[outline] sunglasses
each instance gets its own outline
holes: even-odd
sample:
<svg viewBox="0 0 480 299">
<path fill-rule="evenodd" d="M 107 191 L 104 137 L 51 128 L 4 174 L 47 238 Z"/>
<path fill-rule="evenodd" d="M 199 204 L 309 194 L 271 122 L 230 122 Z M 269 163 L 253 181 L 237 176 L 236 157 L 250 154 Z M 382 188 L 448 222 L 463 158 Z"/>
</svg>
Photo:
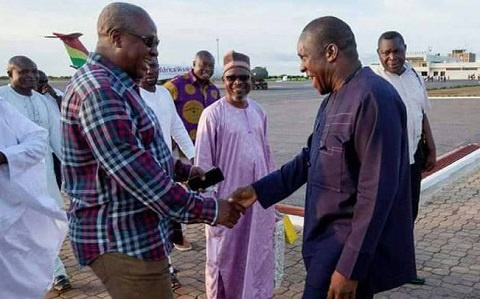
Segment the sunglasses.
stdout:
<svg viewBox="0 0 480 299">
<path fill-rule="evenodd" d="M 250 80 L 250 76 L 248 75 L 230 75 L 225 77 L 228 82 L 235 82 L 237 79 L 243 82 L 246 82 Z"/>
<path fill-rule="evenodd" d="M 157 47 L 158 46 L 160 41 L 156 35 L 152 35 L 148 36 L 139 35 L 130 31 L 123 29 L 121 29 L 121 31 L 130 35 L 138 38 L 142 40 L 146 47 L 147 46 L 149 48 Z"/>
</svg>

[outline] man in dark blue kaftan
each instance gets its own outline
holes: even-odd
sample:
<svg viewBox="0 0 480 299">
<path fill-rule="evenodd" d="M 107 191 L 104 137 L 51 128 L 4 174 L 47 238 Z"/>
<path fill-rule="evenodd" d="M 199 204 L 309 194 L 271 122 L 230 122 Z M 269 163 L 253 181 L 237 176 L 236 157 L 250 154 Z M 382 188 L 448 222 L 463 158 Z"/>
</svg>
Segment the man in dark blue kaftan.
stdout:
<svg viewBox="0 0 480 299">
<path fill-rule="evenodd" d="M 246 187 L 237 190 L 230 199 L 248 206 L 257 200 L 266 208 L 287 197 L 307 182 L 303 246 L 302 251 L 307 272 L 304 294 L 304 298 L 372 298 L 374 293 L 400 286 L 415 276 L 415 265 L 410 188 L 409 159 L 408 155 L 405 107 L 395 88 L 367 68 L 362 68 L 358 58 L 354 36 L 349 26 L 335 17 L 323 17 L 313 21 L 305 27 L 298 41 L 298 54 L 301 60 L 301 70 L 313 79 L 313 86 L 322 94 L 329 94 L 320 106 L 308 145 L 292 160 L 273 173 Z"/>
</svg>

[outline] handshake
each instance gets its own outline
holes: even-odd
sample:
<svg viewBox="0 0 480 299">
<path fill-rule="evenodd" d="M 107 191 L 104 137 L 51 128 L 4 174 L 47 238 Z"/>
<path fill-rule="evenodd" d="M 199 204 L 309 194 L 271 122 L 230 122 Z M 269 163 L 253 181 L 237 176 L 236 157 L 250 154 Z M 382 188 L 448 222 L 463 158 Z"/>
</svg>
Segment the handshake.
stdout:
<svg viewBox="0 0 480 299">
<path fill-rule="evenodd" d="M 253 187 L 250 185 L 245 187 L 239 188 L 231 194 L 229 196 L 227 200 L 221 199 L 218 200 L 218 213 L 217 217 L 216 224 L 225 226 L 231 228 L 237 223 L 240 218 L 241 214 L 245 214 L 246 210 L 256 202 L 257 198 L 256 193 Z"/>
<path fill-rule="evenodd" d="M 247 208 L 254 204 L 257 198 L 256 193 L 253 187 L 250 185 L 245 187 L 239 188 L 231 194 L 229 196 L 227 200 L 223 199 L 218 199 L 218 212 L 215 224 L 225 226 L 231 229 L 237 223 L 241 216 L 241 214 L 245 214 Z M 189 175 L 190 179 L 187 183 L 188 187 L 195 190 L 204 191 L 205 187 L 215 184 L 223 180 L 223 175 L 218 168 L 214 168 L 205 173 L 199 166 L 193 166 Z"/>
</svg>

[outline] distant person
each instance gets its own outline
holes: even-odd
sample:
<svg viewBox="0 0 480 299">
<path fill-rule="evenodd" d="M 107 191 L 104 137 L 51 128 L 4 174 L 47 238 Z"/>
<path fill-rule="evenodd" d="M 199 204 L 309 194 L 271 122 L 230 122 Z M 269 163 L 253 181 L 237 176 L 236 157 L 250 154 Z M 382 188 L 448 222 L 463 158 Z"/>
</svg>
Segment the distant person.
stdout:
<svg viewBox="0 0 480 299">
<path fill-rule="evenodd" d="M 212 194 L 216 197 L 224 198 L 239 187 L 252 183 L 274 170 L 273 158 L 267 134 L 267 118 L 261 107 L 248 96 L 252 86 L 249 56 L 229 50 L 224 57 L 224 70 L 222 79 L 225 87 L 225 96 L 205 109 L 201 115 L 197 133 L 196 148 L 196 165 L 206 169 L 218 167 L 223 171 L 225 179 Z M 220 227 L 206 227 L 206 263 L 205 278 L 207 298 L 273 298 L 274 266 L 273 235 L 275 218 L 274 208 L 263 209 L 257 202 L 242 218 L 236 226 L 230 230 Z"/>
<path fill-rule="evenodd" d="M 395 31 L 386 31 L 379 37 L 377 51 L 382 67 L 374 68 L 374 71 L 393 85 L 400 95 L 406 107 L 407 117 L 407 125 L 411 182 L 412 204 L 413 222 L 417 218 L 419 205 L 422 175 L 421 174 L 422 170 L 430 171 L 434 168 L 436 161 L 436 149 L 432 133 L 427 115 L 431 108 L 424 82 L 419 75 L 406 60 L 406 45 L 401 34 Z M 412 284 L 425 284 L 425 279 L 417 277 L 410 281 Z"/>
<path fill-rule="evenodd" d="M 58 108 L 58 113 L 60 113 L 61 101 L 63 96 L 63 92 L 57 89 L 52 87 L 48 82 L 48 76 L 42 71 L 38 69 L 38 77 L 37 84 L 35 90 L 43 95 L 57 104 Z M 59 159 L 54 155 L 53 156 L 54 170 L 57 184 L 59 189 L 61 189 L 62 182 L 61 171 L 61 163 Z"/>
<path fill-rule="evenodd" d="M 48 290 L 52 282 L 52 275 L 57 257 L 67 230 L 65 213 L 48 193 L 44 158 L 48 151 L 48 132 L 31 121 L 0 97 L 0 272 L 0 298 L 23 298 L 27 299 L 42 298 Z"/>
<path fill-rule="evenodd" d="M 210 80 L 214 73 L 215 60 L 212 54 L 207 51 L 203 50 L 196 53 L 193 63 L 193 68 L 188 73 L 174 78 L 163 85 L 168 89 L 172 96 L 178 113 L 182 120 L 192 141 L 195 143 L 198 122 L 201 114 L 204 109 L 219 99 L 220 95 L 219 89 Z M 191 245 L 180 228 L 176 227 L 174 235 L 174 244 L 176 248 L 182 251 L 186 251 L 191 249 Z M 175 144 L 174 147 L 174 155 L 178 155 L 182 157 L 181 153 L 177 152 Z"/>
<path fill-rule="evenodd" d="M 96 49 L 88 57 L 86 64 L 76 72 L 66 90 L 62 110 L 62 146 L 64 185 L 70 199 L 69 221 L 70 225 L 70 236 L 74 253 L 81 266 L 89 266 L 101 281 L 113 299 L 122 298 L 173 298 L 167 258 L 172 249 L 170 219 L 185 223 L 202 223 L 232 227 L 238 220 L 243 209 L 224 200 L 205 197 L 188 190 L 174 181 L 183 181 L 192 176 L 203 175 L 203 170 L 174 160 L 163 137 L 157 117 L 141 98 L 137 81 L 144 77 L 149 61 L 158 55 L 157 48 L 159 42 L 154 22 L 145 10 L 133 4 L 114 2 L 106 6 L 99 15 L 97 26 L 98 39 Z"/>
<path fill-rule="evenodd" d="M 197 53 L 193 62 L 193 67 L 191 71 L 183 75 L 178 76 L 167 82 L 163 85 L 170 91 L 178 113 L 182 119 L 189 134 L 193 142 L 195 143 L 197 127 L 200 116 L 203 110 L 207 107 L 212 104 L 220 98 L 220 91 L 210 79 L 214 74 L 215 61 L 213 55 L 207 51 L 203 50 Z"/>
<path fill-rule="evenodd" d="M 171 153 L 172 150 L 172 137 L 189 160 L 193 160 L 195 153 L 195 148 L 186 130 L 182 121 L 178 115 L 171 96 L 167 89 L 161 86 L 157 86 L 157 82 L 159 73 L 159 66 L 157 57 L 152 57 L 148 66 L 146 74 L 140 82 L 140 94 L 143 99 L 155 114 L 162 130 L 162 135 Z M 168 257 L 170 267 L 169 267 L 172 283 L 172 288 L 176 288 L 181 285 L 171 264 L 170 257 Z M 173 227 L 180 229 L 178 223 L 174 223 Z M 183 235 L 180 232 L 180 237 Z"/>
<path fill-rule="evenodd" d="M 60 207 L 64 208 L 64 203 L 57 182 L 54 170 L 52 152 L 59 158 L 60 156 L 60 114 L 56 104 L 34 90 L 37 83 L 37 66 L 32 60 L 25 56 L 14 56 L 8 61 L 7 73 L 10 81 L 9 85 L 0 87 L 0 96 L 15 107 L 19 112 L 41 127 L 48 131 L 49 147 L 46 157 L 47 184 L 50 196 L 55 199 Z M 66 270 L 60 258 L 57 258 L 54 273 L 54 289 L 58 291 L 63 291 L 71 288 L 71 286 Z"/>
<path fill-rule="evenodd" d="M 300 70 L 313 80 L 313 87 L 326 97 L 322 102 L 306 147 L 292 160 L 276 171 L 249 186 L 236 190 L 231 199 L 248 207 L 258 200 L 263 207 L 267 208 L 287 197 L 307 182 L 303 243 L 302 251 L 307 273 L 303 298 L 373 298 L 373 294 L 402 285 L 415 276 L 415 263 L 411 206 L 407 135 L 407 121 L 405 107 L 399 95 L 393 87 L 370 70 L 361 66 L 358 56 L 354 34 L 346 23 L 336 17 L 322 17 L 312 21 L 303 29 L 298 42 L 298 55 L 301 59 Z"/>
<path fill-rule="evenodd" d="M 49 80 L 47 75 L 42 71 L 38 69 L 38 83 L 36 87 L 36 91 L 44 95 L 48 98 L 52 100 L 57 104 L 60 109 L 61 106 L 61 101 L 64 93 L 60 90 L 53 87 L 49 84 Z"/>
</svg>

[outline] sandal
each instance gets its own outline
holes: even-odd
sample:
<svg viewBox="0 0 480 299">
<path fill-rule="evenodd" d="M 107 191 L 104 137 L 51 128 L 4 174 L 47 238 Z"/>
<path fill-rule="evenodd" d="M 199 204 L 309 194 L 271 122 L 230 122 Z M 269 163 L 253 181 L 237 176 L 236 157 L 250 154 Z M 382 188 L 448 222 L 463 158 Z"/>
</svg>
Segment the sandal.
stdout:
<svg viewBox="0 0 480 299">
<path fill-rule="evenodd" d="M 181 287 L 181 284 L 179 280 L 174 273 L 172 273 L 170 274 L 171 282 L 171 286 L 172 290 L 179 289 L 177 288 Z"/>
<path fill-rule="evenodd" d="M 189 243 L 185 238 L 182 244 L 179 244 L 173 243 L 174 247 L 178 250 L 182 252 L 189 251 L 193 248 L 192 247 L 190 243 Z"/>
</svg>

